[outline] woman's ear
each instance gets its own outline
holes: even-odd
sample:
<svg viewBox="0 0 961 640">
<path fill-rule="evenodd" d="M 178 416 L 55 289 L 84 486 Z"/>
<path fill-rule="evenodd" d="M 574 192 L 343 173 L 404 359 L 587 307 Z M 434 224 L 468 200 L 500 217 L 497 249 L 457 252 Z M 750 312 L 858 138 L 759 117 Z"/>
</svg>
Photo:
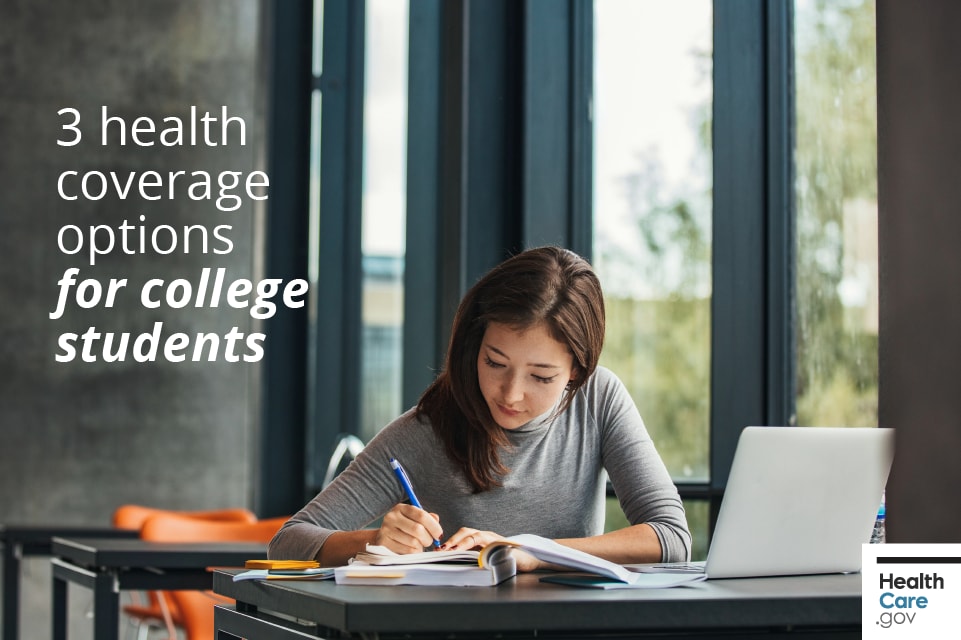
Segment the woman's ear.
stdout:
<svg viewBox="0 0 961 640">
<path fill-rule="evenodd" d="M 571 376 L 568 382 L 565 387 L 568 390 L 578 387 L 580 384 L 582 374 L 582 370 L 579 366 L 575 364 L 572 369 Z"/>
</svg>

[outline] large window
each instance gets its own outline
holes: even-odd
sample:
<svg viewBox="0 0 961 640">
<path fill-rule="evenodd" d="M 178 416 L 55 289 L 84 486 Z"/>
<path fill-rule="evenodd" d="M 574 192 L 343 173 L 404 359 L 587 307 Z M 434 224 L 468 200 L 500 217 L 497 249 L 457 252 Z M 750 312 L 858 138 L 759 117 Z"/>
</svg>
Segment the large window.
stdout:
<svg viewBox="0 0 961 640">
<path fill-rule="evenodd" d="M 711 213 L 711 1 L 705 0 L 680 4 L 626 0 L 598 0 L 595 4 L 595 228 L 594 261 L 605 290 L 608 315 L 608 333 L 602 363 L 617 372 L 628 387 L 675 480 L 707 480 L 710 379 Z"/>
<path fill-rule="evenodd" d="M 305 239 L 312 300 L 309 328 L 306 455 L 307 494 L 319 490 L 359 447 L 401 412 L 401 384 L 406 208 L 407 2 L 388 0 L 359 2 L 330 1 L 313 3 L 314 14 L 310 123 L 310 165 L 309 232 Z"/>
<path fill-rule="evenodd" d="M 665 463 L 677 482 L 705 482 L 709 479 L 711 246 L 711 211 L 712 3 L 708 0 L 680 3 L 627 0 L 599 0 L 595 1 L 594 263 L 605 290 L 608 325 L 602 364 L 612 369 L 626 384 Z M 707 514 L 704 502 L 686 504 L 695 539 L 695 558 L 706 553 Z M 608 520 L 617 518 L 613 505 Z"/>
<path fill-rule="evenodd" d="M 314 296 L 309 332 L 306 437 L 290 426 L 290 456 L 307 439 L 307 486 L 314 490 L 340 433 L 367 439 L 418 397 L 441 365 L 453 308 L 469 284 L 496 262 L 525 246 L 555 242 L 591 256 L 605 289 L 609 323 L 603 362 L 623 379 L 683 496 L 695 535 L 695 556 L 704 555 L 740 430 L 752 424 L 873 426 L 877 419 L 877 194 L 873 0 L 795 0 L 791 3 L 639 0 L 479 3 L 378 0 L 315 0 L 314 77 L 309 133 L 312 144 L 310 230 L 303 239 Z M 274 430 L 287 423 L 286 398 L 266 401 Z M 289 361 L 303 357 L 291 343 Z M 275 256 L 291 249 L 279 243 Z"/>
<path fill-rule="evenodd" d="M 367 0 L 365 39 L 364 156 L 362 244 L 362 339 L 361 406 L 359 436 L 365 442 L 401 412 L 401 386 L 403 303 L 403 269 L 405 252 L 407 71 L 408 2 L 396 0 Z"/>
<path fill-rule="evenodd" d="M 715 509 L 726 474 L 722 455 L 712 456 L 712 444 L 732 452 L 737 433 L 750 421 L 762 424 L 873 426 L 877 424 L 877 198 L 873 0 L 798 0 L 791 9 L 769 3 L 753 14 L 748 5 L 713 7 L 713 3 L 595 0 L 595 84 L 594 261 L 606 290 L 609 321 L 604 361 L 626 382 L 674 479 L 683 490 L 708 482 Z M 704 501 L 685 501 L 695 538 L 695 558 L 706 551 L 708 520 Z M 723 70 L 715 74 L 712 33 L 722 41 Z M 720 161 L 712 144 L 716 126 L 723 149 Z M 712 291 L 713 269 L 719 271 L 722 291 Z M 724 95 L 719 111 L 713 107 L 714 90 Z M 721 309 L 725 317 L 712 324 L 711 309 Z M 711 413 L 712 401 L 735 407 Z M 723 180 L 715 192 L 711 174 Z M 712 206 L 722 207 L 720 223 Z M 716 254 L 711 241 L 724 243 Z"/>
</svg>

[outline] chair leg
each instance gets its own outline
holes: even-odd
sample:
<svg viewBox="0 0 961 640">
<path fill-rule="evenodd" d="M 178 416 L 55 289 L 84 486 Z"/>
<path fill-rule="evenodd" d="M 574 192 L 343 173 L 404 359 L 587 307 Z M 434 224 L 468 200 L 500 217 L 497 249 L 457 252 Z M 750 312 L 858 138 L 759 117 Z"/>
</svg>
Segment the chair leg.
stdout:
<svg viewBox="0 0 961 640">
<path fill-rule="evenodd" d="M 168 635 L 168 640 L 178 640 L 177 630 L 175 626 L 169 609 L 169 605 L 166 594 L 160 592 L 158 595 L 158 602 L 161 610 Z"/>
<path fill-rule="evenodd" d="M 134 628 L 136 640 L 147 640 L 149 633 L 149 624 L 146 620 L 125 616 L 130 626 Z M 134 605 L 141 605 L 141 598 L 139 593 L 135 591 L 122 592 L 122 598 L 125 596 L 129 597 L 129 602 Z"/>
</svg>

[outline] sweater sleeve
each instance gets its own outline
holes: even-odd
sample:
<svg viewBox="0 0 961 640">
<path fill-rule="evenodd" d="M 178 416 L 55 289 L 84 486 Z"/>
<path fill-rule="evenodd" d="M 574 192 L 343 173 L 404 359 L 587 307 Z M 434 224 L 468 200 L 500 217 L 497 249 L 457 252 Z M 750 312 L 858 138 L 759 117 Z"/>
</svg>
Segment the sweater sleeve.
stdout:
<svg viewBox="0 0 961 640">
<path fill-rule="evenodd" d="M 691 538 L 682 501 L 632 399 L 623 383 L 610 371 L 599 369 L 593 382 L 596 386 L 598 422 L 601 427 L 603 462 L 623 511 L 631 524 L 645 523 L 653 528 L 661 544 L 663 562 L 690 560 Z"/>
<path fill-rule="evenodd" d="M 283 525 L 268 545 L 268 557 L 272 559 L 316 559 L 327 538 L 336 531 L 356 530 L 363 528 L 382 516 L 405 497 L 389 466 L 389 457 L 398 455 L 414 464 L 423 457 L 429 457 L 431 449 L 424 449 L 429 438 L 417 437 L 425 427 L 414 418 L 412 412 L 407 412 L 383 429 L 329 486 L 324 489 Z"/>
</svg>

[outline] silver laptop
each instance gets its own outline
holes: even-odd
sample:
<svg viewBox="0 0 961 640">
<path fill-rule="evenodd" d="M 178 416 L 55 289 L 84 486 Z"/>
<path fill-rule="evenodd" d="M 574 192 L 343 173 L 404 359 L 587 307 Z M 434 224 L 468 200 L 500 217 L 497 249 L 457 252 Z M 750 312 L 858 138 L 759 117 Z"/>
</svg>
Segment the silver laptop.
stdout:
<svg viewBox="0 0 961 640">
<path fill-rule="evenodd" d="M 746 427 L 740 436 L 706 562 L 682 566 L 672 563 L 641 568 L 645 571 L 704 571 L 709 579 L 722 578 L 857 572 L 861 566 L 861 545 L 870 538 L 894 454 L 893 429 L 869 428 L 779 427 Z"/>
</svg>

